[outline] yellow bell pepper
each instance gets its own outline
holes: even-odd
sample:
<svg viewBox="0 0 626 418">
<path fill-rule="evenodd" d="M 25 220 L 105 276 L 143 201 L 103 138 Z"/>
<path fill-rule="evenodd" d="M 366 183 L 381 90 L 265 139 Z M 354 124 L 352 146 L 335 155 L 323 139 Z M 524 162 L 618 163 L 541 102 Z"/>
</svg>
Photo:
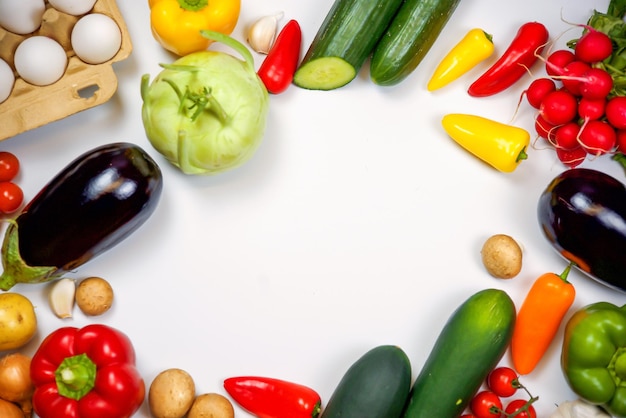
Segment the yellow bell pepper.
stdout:
<svg viewBox="0 0 626 418">
<path fill-rule="evenodd" d="M 479 116 L 464 114 L 448 114 L 443 117 L 442 122 L 443 127 L 450 137 L 469 152 L 498 170 L 504 172 L 513 172 L 522 160 L 527 158 L 526 150 L 530 142 L 530 136 L 529 132 L 521 128 L 505 124 Z"/>
<path fill-rule="evenodd" d="M 230 35 L 234 29 L 239 18 L 241 4 L 241 0 L 149 0 L 151 29 L 154 37 L 164 48 L 180 56 L 199 51 L 206 50 L 212 41 L 202 36 L 200 31 L 208 30 Z"/>
<path fill-rule="evenodd" d="M 445 86 L 458 78 L 473 68 L 478 64 L 493 54 L 495 48 L 492 40 L 492 36 L 481 29 L 475 28 L 469 31 L 448 53 L 442 60 L 437 67 L 427 85 L 428 91 L 433 91 Z"/>
</svg>

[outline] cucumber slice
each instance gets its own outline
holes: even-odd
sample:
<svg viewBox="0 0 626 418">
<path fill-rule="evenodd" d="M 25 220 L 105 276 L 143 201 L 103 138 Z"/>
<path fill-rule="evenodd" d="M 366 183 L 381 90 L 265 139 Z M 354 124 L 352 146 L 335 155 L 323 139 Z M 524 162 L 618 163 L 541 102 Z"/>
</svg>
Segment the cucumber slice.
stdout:
<svg viewBox="0 0 626 418">
<path fill-rule="evenodd" d="M 356 71 L 355 67 L 343 59 L 338 57 L 321 57 L 309 62 L 298 70 L 294 76 L 294 83 L 301 87 L 314 90 L 332 90 L 344 86 L 356 77 Z"/>
</svg>

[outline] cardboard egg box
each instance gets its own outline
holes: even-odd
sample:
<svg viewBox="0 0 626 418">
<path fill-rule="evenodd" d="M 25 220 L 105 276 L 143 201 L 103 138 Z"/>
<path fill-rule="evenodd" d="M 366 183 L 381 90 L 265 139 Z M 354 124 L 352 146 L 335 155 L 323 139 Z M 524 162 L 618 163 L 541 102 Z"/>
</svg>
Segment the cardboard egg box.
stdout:
<svg viewBox="0 0 626 418">
<path fill-rule="evenodd" d="M 104 103 L 111 98 L 117 89 L 118 81 L 111 65 L 128 57 L 133 48 L 125 22 L 114 0 L 97 0 L 93 8 L 89 13 L 100 13 L 111 17 L 118 25 L 122 34 L 121 46 L 116 55 L 108 61 L 97 65 L 85 63 L 76 56 L 71 47 L 71 32 L 75 23 L 83 16 L 74 16 L 63 13 L 46 4 L 42 25 L 34 33 L 27 35 L 20 35 L 7 31 L 0 27 L 0 58 L 4 59 L 14 70 L 16 77 L 15 84 L 10 96 L 0 104 L 0 140 L 8 139 L 21 133 L 41 126 Z M 13 59 L 13 55 L 19 43 L 28 37 L 36 35 L 48 36 L 62 45 L 69 59 L 64 76 L 54 83 L 46 86 L 35 86 L 24 81 L 16 74 Z"/>
</svg>

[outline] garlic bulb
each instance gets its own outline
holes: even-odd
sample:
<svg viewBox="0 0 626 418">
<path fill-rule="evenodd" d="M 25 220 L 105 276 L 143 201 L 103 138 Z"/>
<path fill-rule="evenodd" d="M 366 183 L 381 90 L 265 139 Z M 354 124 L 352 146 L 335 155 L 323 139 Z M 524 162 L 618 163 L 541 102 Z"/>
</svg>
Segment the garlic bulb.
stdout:
<svg viewBox="0 0 626 418">
<path fill-rule="evenodd" d="M 247 35 L 247 41 L 253 50 L 259 53 L 266 54 L 268 53 L 272 46 L 278 31 L 278 22 L 283 18 L 283 12 L 272 15 L 264 16 L 258 19 L 249 27 Z"/>
<path fill-rule="evenodd" d="M 611 417 L 598 407 L 590 404 L 579 399 L 574 401 L 566 401 L 561 403 L 556 410 L 549 418 L 609 418 Z"/>
</svg>

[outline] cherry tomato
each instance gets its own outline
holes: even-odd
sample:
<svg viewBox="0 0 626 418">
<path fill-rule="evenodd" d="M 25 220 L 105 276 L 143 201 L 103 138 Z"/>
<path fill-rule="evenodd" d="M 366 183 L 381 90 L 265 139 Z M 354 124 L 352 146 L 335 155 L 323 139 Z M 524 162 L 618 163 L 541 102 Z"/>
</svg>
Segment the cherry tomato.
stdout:
<svg viewBox="0 0 626 418">
<path fill-rule="evenodd" d="M 501 397 L 509 397 L 515 394 L 519 386 L 517 373 L 511 368 L 502 366 L 496 368 L 490 372 L 487 378 L 487 385 L 492 392 Z"/>
<path fill-rule="evenodd" d="M 470 409 L 476 418 L 496 418 L 501 417 L 502 407 L 502 403 L 499 397 L 493 392 L 489 390 L 485 390 L 480 392 L 479 392 L 474 396 L 470 402 Z"/>
<path fill-rule="evenodd" d="M 460 418 L 477 418 L 474 414 L 468 413 L 469 414 L 464 414 L 459 417 Z"/>
<path fill-rule="evenodd" d="M 9 152 L 5 151 L 0 151 L 0 181 L 10 181 L 14 179 L 19 171 L 20 165 L 18 158 L 13 154 Z"/>
<path fill-rule="evenodd" d="M 505 414 L 512 414 L 524 407 L 529 401 L 524 399 L 515 399 L 508 403 L 505 410 Z M 537 418 L 536 412 L 532 404 L 528 404 L 526 410 L 514 416 L 517 418 Z"/>
<path fill-rule="evenodd" d="M 23 201 L 24 196 L 22 190 L 19 186 L 12 182 L 6 181 L 0 183 L 0 212 L 7 214 L 12 213 L 19 209 Z"/>
</svg>

